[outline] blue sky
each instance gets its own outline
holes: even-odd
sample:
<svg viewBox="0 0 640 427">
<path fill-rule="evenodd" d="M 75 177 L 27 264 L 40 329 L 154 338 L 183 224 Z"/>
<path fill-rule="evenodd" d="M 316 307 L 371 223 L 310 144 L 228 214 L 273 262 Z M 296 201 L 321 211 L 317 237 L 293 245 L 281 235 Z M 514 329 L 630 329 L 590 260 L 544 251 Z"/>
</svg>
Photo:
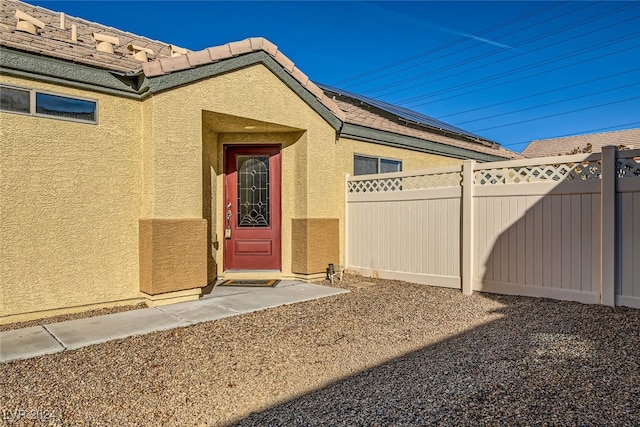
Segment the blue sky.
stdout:
<svg viewBox="0 0 640 427">
<path fill-rule="evenodd" d="M 314 81 L 335 86 L 415 110 L 491 139 L 514 151 L 521 151 L 530 140 L 577 134 L 640 127 L 640 2 L 590 1 L 555 2 L 545 1 L 451 2 L 421 1 L 398 2 L 336 1 L 231 2 L 211 1 L 33 1 L 29 3 L 193 50 L 256 36 L 268 38 Z"/>
</svg>

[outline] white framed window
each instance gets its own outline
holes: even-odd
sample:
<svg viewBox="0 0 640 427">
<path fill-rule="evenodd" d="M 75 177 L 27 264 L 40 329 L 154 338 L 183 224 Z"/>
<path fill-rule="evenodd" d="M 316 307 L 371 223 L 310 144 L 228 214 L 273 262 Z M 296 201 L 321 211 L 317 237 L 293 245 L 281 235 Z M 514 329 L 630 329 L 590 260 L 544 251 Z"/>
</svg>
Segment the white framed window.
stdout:
<svg viewBox="0 0 640 427">
<path fill-rule="evenodd" d="M 381 157 L 370 156 L 366 155 L 354 154 L 354 175 L 361 175 L 383 173 L 398 172 L 402 172 L 402 161 L 400 160 Z"/>
<path fill-rule="evenodd" d="M 31 89 L 4 85 L 0 85 L 0 111 L 4 111 L 13 113 L 66 120 L 84 123 L 97 124 L 98 112 L 98 100 L 74 97 Z"/>
</svg>

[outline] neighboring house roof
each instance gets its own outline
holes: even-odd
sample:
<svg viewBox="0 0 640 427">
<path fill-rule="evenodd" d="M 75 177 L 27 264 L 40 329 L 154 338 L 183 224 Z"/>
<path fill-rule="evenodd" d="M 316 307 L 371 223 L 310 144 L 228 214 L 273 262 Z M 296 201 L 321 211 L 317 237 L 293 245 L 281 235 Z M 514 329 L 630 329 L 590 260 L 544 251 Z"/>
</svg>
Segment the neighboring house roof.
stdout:
<svg viewBox="0 0 640 427">
<path fill-rule="evenodd" d="M 528 158 L 552 156 L 556 155 L 575 154 L 589 150 L 588 145 L 590 145 L 591 152 L 600 152 L 602 147 L 610 145 L 621 146 L 632 149 L 640 148 L 640 128 L 634 128 L 625 130 L 572 136 L 537 140 L 532 141 L 523 151 L 522 155 Z"/>
<path fill-rule="evenodd" d="M 487 139 L 413 111 L 369 98 L 325 86 L 324 90 L 313 82 L 286 56 L 271 42 L 263 38 L 252 38 L 198 51 L 182 50 L 182 54 L 172 56 L 171 45 L 139 36 L 110 27 L 62 14 L 14 0 L 0 0 L 2 5 L 0 13 L 0 46 L 33 55 L 52 58 L 93 67 L 95 72 L 64 69 L 53 67 L 47 71 L 29 64 L 24 58 L 4 52 L 0 61 L 5 73 L 9 68 L 28 77 L 47 72 L 50 77 L 61 80 L 61 71 L 82 83 L 90 80 L 106 91 L 117 90 L 131 96 L 146 96 L 148 91 L 166 90 L 179 85 L 260 62 L 267 66 L 292 88 L 292 82 L 303 89 L 296 91 L 314 108 L 326 108 L 327 114 L 319 112 L 337 130 L 343 122 L 341 134 L 375 142 L 461 158 L 476 158 L 487 161 L 520 156 Z M 16 30 L 16 10 L 23 12 L 45 24 L 38 36 Z M 111 53 L 97 51 L 94 33 L 118 38 L 119 43 Z M 149 50 L 148 61 L 138 61 L 128 48 L 130 44 Z M 96 74 L 109 72 L 131 79 L 129 87 L 121 88 L 122 82 L 112 77 Z M 76 41 L 72 40 L 72 25 L 77 29 Z M 375 134 L 363 132 L 363 128 L 379 132 Z"/>
</svg>

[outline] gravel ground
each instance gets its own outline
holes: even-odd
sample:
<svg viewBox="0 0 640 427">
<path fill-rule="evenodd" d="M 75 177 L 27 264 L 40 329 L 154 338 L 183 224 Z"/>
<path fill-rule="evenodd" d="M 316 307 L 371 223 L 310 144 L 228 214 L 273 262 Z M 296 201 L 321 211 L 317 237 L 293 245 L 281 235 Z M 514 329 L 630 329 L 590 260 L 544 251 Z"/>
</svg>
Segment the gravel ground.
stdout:
<svg viewBox="0 0 640 427">
<path fill-rule="evenodd" d="M 462 295 L 459 291 L 398 282 L 348 276 L 340 286 L 350 288 L 351 293 L 98 345 L 72 351 L 0 365 L 0 421 L 13 425 L 10 419 L 18 413 L 20 420 L 14 425 L 125 425 L 192 426 L 225 425 L 251 426 L 330 425 L 549 426 L 640 426 L 640 310 L 486 294 Z"/>
</svg>

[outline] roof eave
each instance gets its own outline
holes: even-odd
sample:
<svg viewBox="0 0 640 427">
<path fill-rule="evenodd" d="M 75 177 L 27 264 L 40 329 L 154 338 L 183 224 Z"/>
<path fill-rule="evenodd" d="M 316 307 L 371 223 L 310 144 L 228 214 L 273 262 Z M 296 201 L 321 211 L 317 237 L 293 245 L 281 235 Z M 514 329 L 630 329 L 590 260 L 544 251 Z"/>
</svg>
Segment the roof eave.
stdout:
<svg viewBox="0 0 640 427">
<path fill-rule="evenodd" d="M 340 136 L 346 138 L 411 150 L 426 153 L 456 158 L 465 160 L 470 159 L 482 162 L 509 160 L 509 156 L 503 156 L 483 153 L 464 148 L 441 143 L 411 136 L 403 135 L 399 134 L 350 123 L 345 123 L 342 129 Z"/>
</svg>

